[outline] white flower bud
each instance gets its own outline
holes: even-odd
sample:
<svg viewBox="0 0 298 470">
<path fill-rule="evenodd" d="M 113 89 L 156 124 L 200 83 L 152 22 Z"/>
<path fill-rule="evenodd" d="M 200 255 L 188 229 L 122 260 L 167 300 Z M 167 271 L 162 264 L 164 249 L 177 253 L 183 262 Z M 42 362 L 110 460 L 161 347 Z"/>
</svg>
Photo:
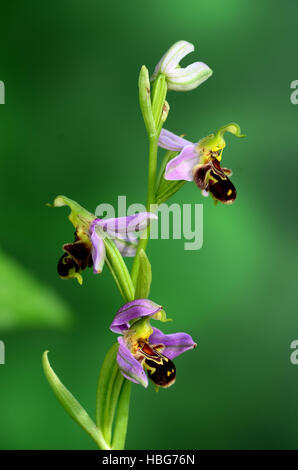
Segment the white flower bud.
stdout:
<svg viewBox="0 0 298 470">
<path fill-rule="evenodd" d="M 152 76 L 150 81 L 154 81 L 159 74 L 165 74 L 167 81 L 168 90 L 185 91 L 191 90 L 197 87 L 211 76 L 213 72 L 204 62 L 195 62 L 185 68 L 180 67 L 179 62 L 187 55 L 194 50 L 194 45 L 186 41 L 178 41 L 167 51 L 158 63 Z"/>
</svg>

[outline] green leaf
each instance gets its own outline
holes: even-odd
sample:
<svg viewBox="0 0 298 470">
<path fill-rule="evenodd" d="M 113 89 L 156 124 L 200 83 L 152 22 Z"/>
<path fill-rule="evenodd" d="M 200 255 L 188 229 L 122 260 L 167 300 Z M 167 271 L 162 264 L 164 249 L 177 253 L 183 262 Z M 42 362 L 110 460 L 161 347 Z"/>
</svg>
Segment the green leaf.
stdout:
<svg viewBox="0 0 298 470">
<path fill-rule="evenodd" d="M 115 343 L 110 349 L 107 354 L 104 361 L 100 372 L 97 391 L 96 410 L 96 424 L 102 431 L 105 440 L 110 446 L 112 441 L 117 443 L 117 449 L 122 449 L 124 448 L 128 419 L 129 404 L 130 394 L 127 393 L 129 388 L 126 382 L 130 387 L 130 382 L 125 379 L 121 373 L 117 363 L 118 343 Z M 114 425 L 114 433 L 113 430 L 113 423 Z"/>
<path fill-rule="evenodd" d="M 51 367 L 51 366 L 48 360 L 48 351 L 45 351 L 42 358 L 42 363 L 44 372 L 49 384 L 57 398 L 65 410 L 91 437 L 96 443 L 100 449 L 109 450 L 110 448 L 105 441 L 101 432 L 85 410 L 71 393 L 67 389 L 62 383 Z"/>
<path fill-rule="evenodd" d="M 107 397 L 108 398 L 105 410 L 105 415 L 103 428 L 103 434 L 107 442 L 111 445 L 112 435 L 112 430 L 113 422 L 120 392 L 124 379 L 123 375 L 122 375 L 116 361 L 113 371 L 109 385 Z"/>
<path fill-rule="evenodd" d="M 15 260 L 0 251 L 0 330 L 6 330 L 21 327 L 63 327 L 68 326 L 71 322 L 71 311 L 64 301 L 50 288 L 33 276 L 27 269 L 23 267 Z"/>
<path fill-rule="evenodd" d="M 156 196 L 156 204 L 160 205 L 161 204 L 165 202 L 183 187 L 186 182 L 187 181 L 170 181 L 164 180 L 165 182 L 162 186 L 161 190 Z"/>
<path fill-rule="evenodd" d="M 130 401 L 131 385 L 131 381 L 124 379 L 120 393 L 118 403 L 117 412 L 114 425 L 114 434 L 112 444 L 112 450 L 123 450 L 125 445 L 129 412 Z"/>
<path fill-rule="evenodd" d="M 110 445 L 112 438 L 112 428 L 119 395 L 124 379 L 119 369 L 117 362 L 118 343 L 115 343 L 108 352 L 106 356 L 100 372 L 97 391 L 96 410 L 96 424 L 102 431 L 105 439 Z"/>
<path fill-rule="evenodd" d="M 135 299 L 140 299 L 149 297 L 151 283 L 152 281 L 152 274 L 151 265 L 145 252 L 142 248 L 139 254 L 139 268 L 136 286 Z"/>
<path fill-rule="evenodd" d="M 96 402 L 96 423 L 98 427 L 102 428 L 104 424 L 105 416 L 105 410 L 107 406 L 109 385 L 111 381 L 111 379 L 116 362 L 118 347 L 118 343 L 115 343 L 109 350 L 106 355 L 102 366 L 100 372 L 98 382 Z"/>
</svg>

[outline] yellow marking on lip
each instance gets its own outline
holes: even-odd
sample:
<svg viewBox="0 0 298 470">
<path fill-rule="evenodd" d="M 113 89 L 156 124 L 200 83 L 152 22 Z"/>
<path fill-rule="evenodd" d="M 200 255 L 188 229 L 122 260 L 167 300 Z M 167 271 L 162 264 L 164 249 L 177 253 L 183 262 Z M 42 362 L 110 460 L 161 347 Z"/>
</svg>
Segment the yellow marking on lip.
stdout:
<svg viewBox="0 0 298 470">
<path fill-rule="evenodd" d="M 228 197 L 229 196 L 232 194 L 232 190 L 230 188 L 227 193 Z"/>
<path fill-rule="evenodd" d="M 217 150 L 221 150 L 220 154 L 215 158 L 220 162 L 222 158 L 223 148 L 221 148 Z"/>
</svg>

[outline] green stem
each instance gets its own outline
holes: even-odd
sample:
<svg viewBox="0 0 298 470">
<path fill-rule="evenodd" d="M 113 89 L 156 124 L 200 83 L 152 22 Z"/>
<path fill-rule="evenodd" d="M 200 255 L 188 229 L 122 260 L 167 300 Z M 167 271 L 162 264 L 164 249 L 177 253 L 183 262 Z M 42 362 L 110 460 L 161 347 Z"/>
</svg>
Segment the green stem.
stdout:
<svg viewBox="0 0 298 470">
<path fill-rule="evenodd" d="M 156 174 L 157 162 L 158 140 L 158 136 L 151 139 L 150 138 L 149 149 L 149 160 L 148 177 L 148 181 L 147 204 L 147 211 L 150 211 L 151 205 L 155 204 L 155 192 Z"/>
<path fill-rule="evenodd" d="M 151 205 L 155 204 L 155 194 L 156 174 L 157 162 L 158 140 L 158 136 L 150 137 L 149 144 L 149 155 L 148 178 L 147 203 L 146 207 L 148 212 L 150 211 Z M 150 226 L 149 226 L 146 233 L 146 237 L 141 238 L 138 246 L 132 269 L 131 273 L 131 277 L 134 287 L 136 284 L 139 268 L 139 254 L 142 249 L 145 251 L 148 243 L 150 232 Z"/>
<path fill-rule="evenodd" d="M 105 360 L 100 374 L 97 395 L 97 424 L 100 428 L 105 442 L 111 444 L 113 422 L 115 417 L 114 433 L 112 449 L 124 449 L 128 419 L 131 384 L 123 378 L 116 361 L 116 349 L 114 345 L 108 353 Z M 159 133 L 162 126 L 162 116 L 167 90 L 166 80 L 164 76 L 159 76 L 154 83 L 152 105 L 150 98 L 150 86 L 147 68 L 142 67 L 139 79 L 139 92 L 140 104 L 149 139 L 149 153 L 147 199 L 147 211 L 151 212 L 151 206 L 155 205 L 156 191 L 156 178 L 158 143 Z M 138 276 L 140 262 L 139 255 L 142 250 L 146 250 L 150 232 L 150 227 L 147 228 L 146 237 L 142 237 L 139 243 L 130 276 L 124 261 L 116 246 L 109 239 L 105 239 L 107 263 L 123 299 L 128 302 L 135 298 L 135 288 Z"/>
<path fill-rule="evenodd" d="M 153 86 L 152 99 L 152 111 L 155 127 L 155 133 L 149 132 L 148 127 L 147 129 L 149 140 L 149 154 L 148 177 L 147 202 L 146 206 L 148 212 L 155 203 L 156 183 L 157 155 L 159 134 L 162 126 L 161 119 L 162 114 L 167 92 L 167 86 L 166 77 L 163 75 L 159 75 L 155 81 Z M 150 232 L 150 225 L 147 229 L 146 236 L 140 239 L 138 246 L 131 273 L 131 278 L 135 288 L 139 270 L 139 254 L 142 249 L 145 251 L 148 243 Z M 142 109 L 142 101 L 141 104 Z"/>
</svg>

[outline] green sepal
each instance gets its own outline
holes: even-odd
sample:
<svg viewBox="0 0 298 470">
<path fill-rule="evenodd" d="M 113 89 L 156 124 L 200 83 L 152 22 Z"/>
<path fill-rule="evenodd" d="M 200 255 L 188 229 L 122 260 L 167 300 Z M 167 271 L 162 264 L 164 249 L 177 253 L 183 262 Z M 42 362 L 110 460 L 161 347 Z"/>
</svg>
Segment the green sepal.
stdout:
<svg viewBox="0 0 298 470">
<path fill-rule="evenodd" d="M 70 221 L 74 226 L 76 228 L 81 226 L 88 229 L 91 223 L 95 218 L 95 216 L 81 206 L 75 201 L 65 196 L 60 195 L 56 197 L 52 205 L 46 204 L 53 207 L 59 207 L 68 206 L 71 210 L 71 211 L 68 217 Z"/>
<path fill-rule="evenodd" d="M 101 431 L 95 424 L 86 411 L 71 393 L 67 389 L 62 383 L 51 367 L 51 366 L 48 360 L 48 351 L 45 351 L 42 358 L 42 363 L 44 372 L 49 384 L 57 398 L 65 410 L 92 438 L 101 450 L 110 450 L 110 448 L 106 442 Z"/>
<path fill-rule="evenodd" d="M 136 285 L 135 295 L 135 299 L 144 299 L 149 297 L 151 283 L 152 281 L 152 274 L 151 265 L 145 252 L 142 248 L 139 253 L 139 268 L 137 280 Z"/>
<path fill-rule="evenodd" d="M 172 319 L 171 318 L 167 318 L 165 310 L 161 309 L 155 314 L 151 317 L 153 318 L 162 322 L 164 322 L 163 323 L 172 321 Z"/>
<path fill-rule="evenodd" d="M 245 134 L 241 134 L 241 130 L 240 127 L 237 123 L 233 122 L 221 127 L 220 127 L 216 134 L 216 136 L 223 136 L 225 132 L 229 132 L 236 136 L 242 138 L 247 136 Z"/>
<path fill-rule="evenodd" d="M 204 149 L 204 151 L 213 151 L 213 152 L 221 150 L 227 145 L 224 138 L 224 133 L 228 132 L 240 138 L 246 137 L 246 135 L 241 133 L 240 126 L 236 123 L 233 122 L 219 128 L 215 134 L 212 134 L 200 140 L 197 145 L 198 151 Z"/>
</svg>

